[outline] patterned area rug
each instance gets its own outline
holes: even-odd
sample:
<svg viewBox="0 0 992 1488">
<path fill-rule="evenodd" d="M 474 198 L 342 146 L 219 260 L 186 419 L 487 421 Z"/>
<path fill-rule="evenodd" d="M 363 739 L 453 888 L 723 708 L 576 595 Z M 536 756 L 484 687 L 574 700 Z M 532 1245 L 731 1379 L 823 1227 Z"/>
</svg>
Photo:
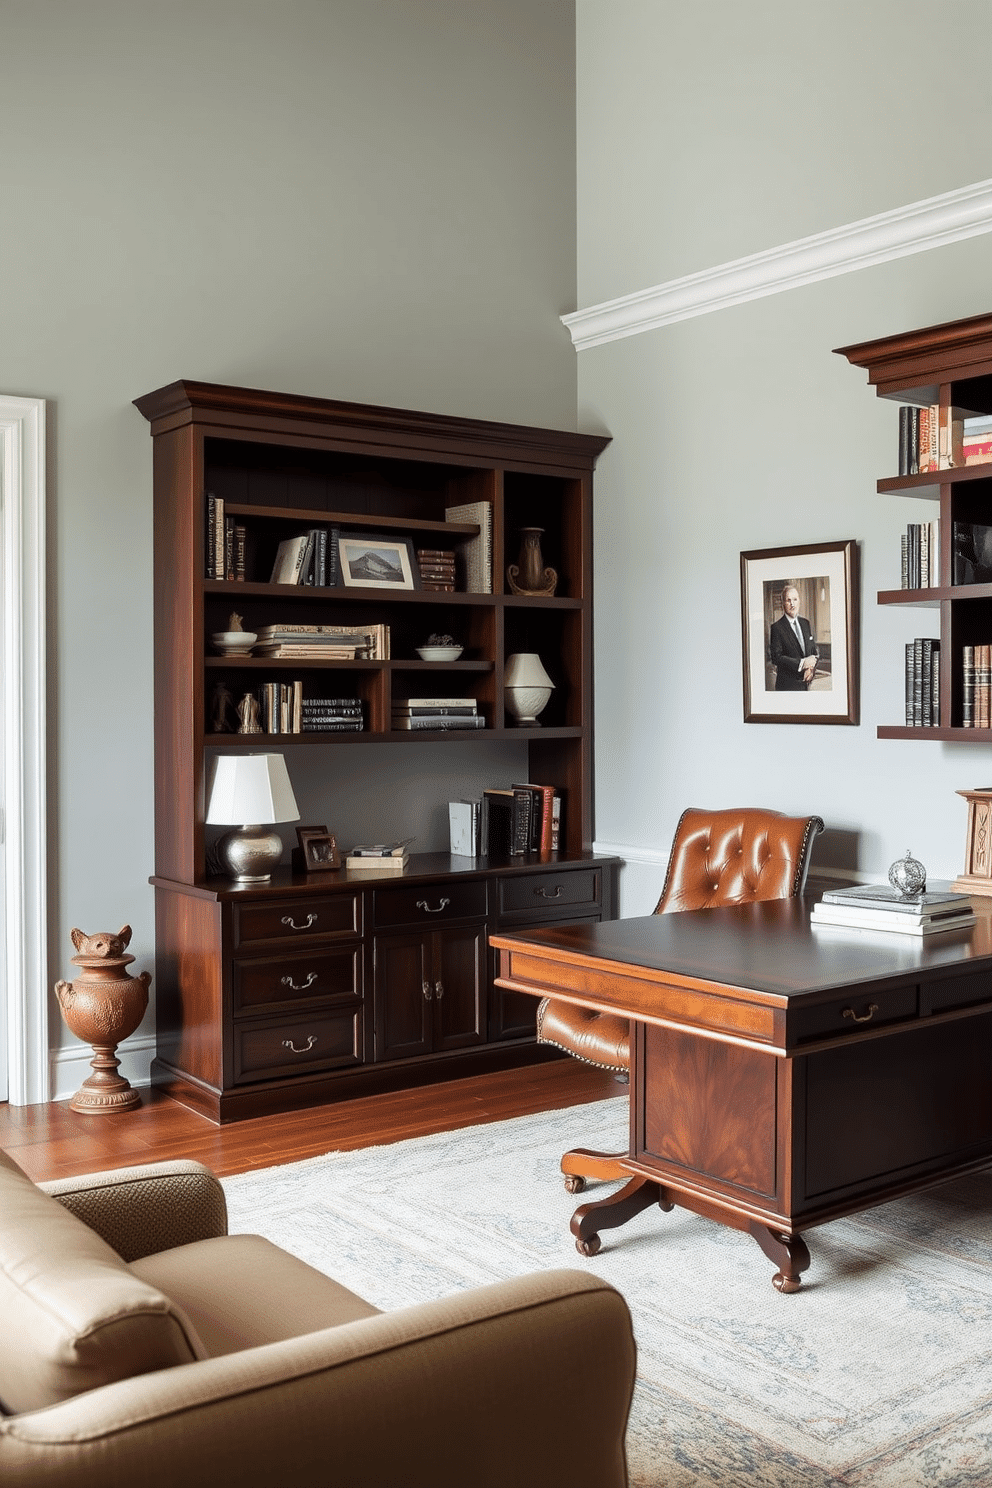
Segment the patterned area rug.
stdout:
<svg viewBox="0 0 992 1488">
<path fill-rule="evenodd" d="M 992 1173 L 954 1183 L 815 1230 L 808 1238 L 813 1261 L 798 1295 L 782 1296 L 771 1285 L 772 1267 L 752 1239 L 682 1211 L 648 1210 L 618 1231 L 604 1232 L 602 1252 L 591 1260 L 577 1255 L 567 1225 L 578 1200 L 565 1192 L 557 1169 L 561 1153 L 574 1144 L 615 1151 L 626 1143 L 627 1100 L 622 1098 L 226 1178 L 232 1231 L 261 1233 L 386 1310 L 533 1270 L 565 1266 L 593 1269 L 622 1291 L 632 1311 L 639 1352 L 638 1383 L 628 1437 L 631 1483 L 637 1488 L 818 1488 L 923 1488 L 992 1485 Z M 598 1184 L 585 1197 L 610 1191 Z"/>
</svg>

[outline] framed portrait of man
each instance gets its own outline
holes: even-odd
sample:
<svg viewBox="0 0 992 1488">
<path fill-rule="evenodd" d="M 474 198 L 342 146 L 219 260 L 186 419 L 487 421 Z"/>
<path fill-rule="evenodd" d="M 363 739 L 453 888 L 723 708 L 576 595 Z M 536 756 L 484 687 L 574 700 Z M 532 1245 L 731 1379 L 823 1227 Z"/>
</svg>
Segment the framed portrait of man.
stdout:
<svg viewBox="0 0 992 1488">
<path fill-rule="evenodd" d="M 741 552 L 744 722 L 762 723 L 858 724 L 859 718 L 858 653 L 858 550 L 856 540 Z"/>
</svg>

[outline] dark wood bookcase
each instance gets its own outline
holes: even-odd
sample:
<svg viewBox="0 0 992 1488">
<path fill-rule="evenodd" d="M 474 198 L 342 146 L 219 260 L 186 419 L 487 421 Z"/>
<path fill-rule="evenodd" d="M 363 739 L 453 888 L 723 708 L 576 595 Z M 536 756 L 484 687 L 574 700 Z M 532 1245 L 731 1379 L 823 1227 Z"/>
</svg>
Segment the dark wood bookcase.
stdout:
<svg viewBox="0 0 992 1488">
<path fill-rule="evenodd" d="M 980 464 L 914 474 L 888 476 L 877 480 L 877 492 L 902 494 L 936 504 L 940 535 L 938 584 L 924 589 L 892 589 L 878 592 L 878 604 L 916 606 L 938 614 L 941 660 L 939 726 L 882 725 L 876 730 L 879 738 L 992 743 L 992 728 L 962 727 L 962 658 L 964 646 L 992 643 L 992 583 L 962 584 L 954 582 L 954 522 L 992 523 L 992 464 Z M 984 315 L 836 349 L 853 365 L 865 368 L 878 396 L 904 405 L 957 407 L 984 414 L 992 413 L 992 315 Z M 897 449 L 897 424 L 894 416 L 892 448 Z"/>
<path fill-rule="evenodd" d="M 134 400 L 153 433 L 155 579 L 156 989 L 158 1054 L 152 1078 L 175 1097 L 219 1122 L 548 1056 L 534 1044 L 534 1002 L 495 989 L 488 936 L 495 928 L 615 916 L 618 860 L 592 856 L 592 482 L 595 460 L 608 441 L 600 437 L 184 381 Z M 267 885 L 240 885 L 208 874 L 205 805 L 212 761 L 218 751 L 283 751 L 292 774 L 294 750 L 360 749 L 370 743 L 417 749 L 425 738 L 391 728 L 393 701 L 411 695 L 474 699 L 487 724 L 483 730 L 427 733 L 428 742 L 469 742 L 479 753 L 481 784 L 494 740 L 526 739 L 529 780 L 555 786 L 564 801 L 560 851 L 494 860 L 414 853 L 402 878 L 383 881 L 281 868 Z M 492 593 L 270 584 L 277 542 L 313 525 L 413 539 L 414 547 L 453 548 L 478 534 L 478 523 L 446 521 L 447 509 L 481 501 L 489 507 L 492 535 Z M 356 698 L 364 705 L 362 732 L 242 734 L 211 731 L 211 695 L 221 681 L 236 699 L 262 682 L 301 679 L 306 695 Z M 234 610 L 252 632 L 267 624 L 389 625 L 389 660 L 308 661 L 217 655 L 209 642 Z M 538 726 L 520 728 L 504 709 L 503 668 L 514 651 L 538 651 L 556 686 Z M 207 494 L 245 529 L 245 579 L 207 577 Z M 543 557 L 560 576 L 552 597 L 511 594 L 504 571 L 517 558 L 521 527 L 541 527 Z M 423 662 L 415 648 L 434 632 L 452 634 L 465 648 L 454 663 Z"/>
</svg>

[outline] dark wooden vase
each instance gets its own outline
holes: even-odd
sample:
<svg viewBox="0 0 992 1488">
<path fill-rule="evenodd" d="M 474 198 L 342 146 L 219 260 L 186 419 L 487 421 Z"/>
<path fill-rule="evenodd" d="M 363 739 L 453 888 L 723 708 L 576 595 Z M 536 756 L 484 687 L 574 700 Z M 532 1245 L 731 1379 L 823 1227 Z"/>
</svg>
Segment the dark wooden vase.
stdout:
<svg viewBox="0 0 992 1488">
<path fill-rule="evenodd" d="M 544 529 L 537 527 L 525 527 L 521 529 L 521 548 L 517 564 L 510 564 L 507 569 L 507 581 L 512 593 L 520 595 L 535 595 L 550 596 L 554 594 L 559 576 L 555 570 L 545 566 L 540 541 Z"/>
<path fill-rule="evenodd" d="M 132 935 L 131 926 L 125 926 L 116 935 L 104 931 L 90 936 L 75 928 L 70 933 L 77 952 L 71 962 L 82 969 L 73 981 L 59 980 L 55 988 L 64 1020 L 74 1036 L 93 1046 L 92 1073 L 69 1103 L 71 1109 L 88 1114 L 110 1114 L 140 1105 L 141 1097 L 120 1073 L 116 1047 L 137 1029 L 146 1011 L 151 977 L 147 971 L 134 978 L 123 969 L 136 958 L 124 953 Z"/>
</svg>

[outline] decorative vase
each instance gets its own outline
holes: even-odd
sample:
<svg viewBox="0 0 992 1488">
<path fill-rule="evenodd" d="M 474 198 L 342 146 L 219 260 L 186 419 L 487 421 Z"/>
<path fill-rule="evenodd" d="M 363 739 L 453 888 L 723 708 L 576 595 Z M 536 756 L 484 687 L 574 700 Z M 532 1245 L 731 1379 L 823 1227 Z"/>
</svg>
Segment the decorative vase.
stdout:
<svg viewBox="0 0 992 1488">
<path fill-rule="evenodd" d="M 539 726 L 539 715 L 548 703 L 554 686 L 537 653 L 516 653 L 507 660 L 504 681 L 504 698 L 506 709 L 520 726 Z"/>
<path fill-rule="evenodd" d="M 540 539 L 544 529 L 537 527 L 523 527 L 521 531 L 521 547 L 517 565 L 512 564 L 507 567 L 507 580 L 512 594 L 551 596 L 555 593 L 558 577 L 556 570 L 545 566 L 540 544 Z"/>
<path fill-rule="evenodd" d="M 913 857 L 908 848 L 906 855 L 892 864 L 887 872 L 890 883 L 903 898 L 916 898 L 925 891 L 927 878 L 925 866 Z"/>
<path fill-rule="evenodd" d="M 93 1046 L 92 1073 L 69 1103 L 72 1110 L 87 1114 L 109 1114 L 141 1105 L 141 1097 L 119 1071 L 116 1047 L 137 1029 L 146 1011 L 151 977 L 147 971 L 134 978 L 123 969 L 136 958 L 124 952 L 131 939 L 131 927 L 126 925 L 116 934 L 101 931 L 91 936 L 75 928 L 70 935 L 77 952 L 71 962 L 82 969 L 73 981 L 59 980 L 55 988 L 64 1020 L 75 1037 Z"/>
</svg>

